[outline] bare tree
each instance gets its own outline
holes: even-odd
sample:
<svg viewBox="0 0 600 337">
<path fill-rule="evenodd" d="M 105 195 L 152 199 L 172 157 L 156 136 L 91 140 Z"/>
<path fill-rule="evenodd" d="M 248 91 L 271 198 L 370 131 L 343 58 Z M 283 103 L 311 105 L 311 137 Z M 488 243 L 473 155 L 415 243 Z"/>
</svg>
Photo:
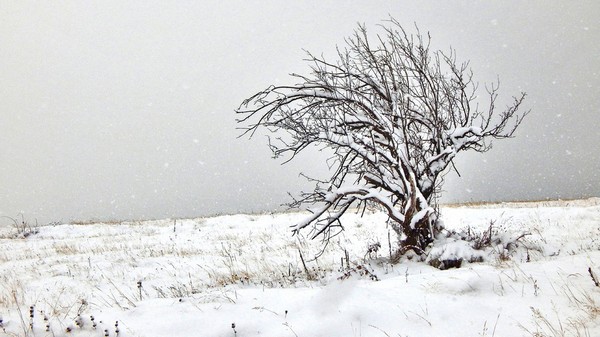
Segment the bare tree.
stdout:
<svg viewBox="0 0 600 337">
<path fill-rule="evenodd" d="M 341 229 L 341 217 L 352 207 L 364 207 L 369 203 L 378 204 L 386 211 L 401 244 L 401 253 L 411 249 L 420 255 L 435 238 L 440 228 L 437 219 L 436 195 L 457 153 L 469 150 L 486 153 L 491 147 L 490 140 L 511 138 L 527 113 L 517 114 L 526 93 L 513 98 L 512 103 L 499 113 L 496 106 L 498 83 L 488 86 L 484 109 L 477 102 L 483 101 L 477 95 L 478 88 L 467 62 L 458 63 L 454 52 L 430 51 L 430 35 L 423 36 L 416 28 L 416 34 L 408 34 L 395 19 L 391 19 L 381 27 L 383 34 L 375 36 L 373 45 L 363 24 L 346 40 L 346 47 L 337 49 L 337 59 L 334 63 L 309 53 L 310 75 L 291 74 L 299 83 L 289 85 L 271 86 L 244 101 L 237 111 L 245 134 L 252 135 L 261 127 L 278 136 L 268 142 L 275 156 L 289 155 L 288 161 L 309 146 L 315 145 L 331 149 L 329 161 L 332 174 L 328 180 L 317 180 L 313 191 L 292 202 L 291 206 L 311 205 L 311 215 L 292 229 L 295 233 L 310 225 L 312 238 L 320 236 L 327 240 Z"/>
</svg>

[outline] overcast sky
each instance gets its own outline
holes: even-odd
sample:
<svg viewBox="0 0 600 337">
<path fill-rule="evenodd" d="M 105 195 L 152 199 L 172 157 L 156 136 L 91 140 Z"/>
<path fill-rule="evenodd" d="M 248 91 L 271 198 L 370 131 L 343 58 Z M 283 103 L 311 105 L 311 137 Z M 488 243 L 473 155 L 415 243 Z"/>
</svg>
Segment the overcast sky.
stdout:
<svg viewBox="0 0 600 337">
<path fill-rule="evenodd" d="M 307 73 L 303 49 L 334 58 L 334 48 L 361 22 L 376 32 L 375 24 L 392 15 L 411 30 L 414 22 L 431 33 L 434 48 L 455 47 L 459 60 L 470 60 L 477 81 L 484 83 L 501 78 L 500 95 L 507 99 L 523 90 L 529 93 L 524 107 L 533 110 L 514 139 L 497 142 L 491 152 L 459 158 L 457 165 L 462 177 L 451 174 L 445 186 L 444 201 L 465 201 L 561 198 L 600 196 L 600 8 L 598 1 L 257 1 L 96 1 L 48 2 L 0 1 L 0 214 L 13 217 L 23 211 L 26 218 L 53 221 L 189 217 L 209 214 L 273 210 L 307 185 L 298 172 L 324 173 L 317 156 L 307 155 L 297 162 L 281 166 L 281 161 L 272 160 L 264 138 L 237 139 L 234 109 L 246 98 L 269 85 L 290 82 L 289 72 Z"/>
</svg>

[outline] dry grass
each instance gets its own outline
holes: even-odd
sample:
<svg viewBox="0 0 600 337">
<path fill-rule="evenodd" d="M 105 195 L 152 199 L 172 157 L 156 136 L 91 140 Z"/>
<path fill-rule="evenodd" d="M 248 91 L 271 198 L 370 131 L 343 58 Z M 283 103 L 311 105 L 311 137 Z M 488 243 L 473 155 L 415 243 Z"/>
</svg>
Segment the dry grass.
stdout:
<svg viewBox="0 0 600 337">
<path fill-rule="evenodd" d="M 500 206 L 510 208 L 528 208 L 551 207 L 568 207 L 575 206 L 579 207 L 600 205 L 600 197 L 591 197 L 586 199 L 551 199 L 529 200 L 519 200 L 497 201 L 476 201 L 456 203 L 444 203 L 439 206 L 450 208 L 468 207 L 469 208 L 494 208 Z"/>
<path fill-rule="evenodd" d="M 594 324 L 600 315 L 600 307 L 598 301 L 600 298 L 600 292 L 597 288 L 585 289 L 579 288 L 575 286 L 567 280 L 562 280 L 563 284 L 555 289 L 563 295 L 569 302 L 570 310 L 554 306 L 551 313 L 544 312 L 533 306 L 530 307 L 532 316 L 532 326 L 527 327 L 520 323 L 519 327 L 529 335 L 535 337 L 592 337 L 589 330 L 590 324 Z M 569 314 L 565 314 L 564 311 L 569 311 Z"/>
</svg>

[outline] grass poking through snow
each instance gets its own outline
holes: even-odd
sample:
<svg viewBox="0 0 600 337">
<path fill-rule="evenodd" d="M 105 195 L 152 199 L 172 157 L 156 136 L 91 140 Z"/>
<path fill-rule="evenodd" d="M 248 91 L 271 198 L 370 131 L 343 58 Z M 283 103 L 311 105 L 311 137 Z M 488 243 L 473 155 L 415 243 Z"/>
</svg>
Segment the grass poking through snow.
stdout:
<svg viewBox="0 0 600 337">
<path fill-rule="evenodd" d="M 396 243 L 386 227 L 384 214 L 351 215 L 346 220 L 346 231 L 334 239 L 321 254 L 322 243 L 290 236 L 289 226 L 302 218 L 304 214 L 238 215 L 194 219 L 111 223 L 57 224 L 35 227 L 35 232 L 26 235 L 10 221 L 0 226 L 0 336 L 300 336 L 600 336 L 600 290 L 593 276 L 600 272 L 600 208 L 598 199 L 568 203 L 497 205 L 442 208 L 442 215 L 449 229 L 475 236 L 488 248 L 479 251 L 481 263 L 463 263 L 462 268 L 439 271 L 423 263 L 404 259 L 400 264 L 389 264 L 390 250 Z M 449 242 L 439 253 L 457 248 L 456 243 Z M 508 246 L 518 238 L 518 245 Z"/>
</svg>

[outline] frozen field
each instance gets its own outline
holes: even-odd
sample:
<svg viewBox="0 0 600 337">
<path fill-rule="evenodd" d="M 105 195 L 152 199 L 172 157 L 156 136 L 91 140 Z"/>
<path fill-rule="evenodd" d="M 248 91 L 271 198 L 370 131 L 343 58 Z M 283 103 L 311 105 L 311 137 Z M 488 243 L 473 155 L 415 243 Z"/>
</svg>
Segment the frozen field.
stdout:
<svg viewBox="0 0 600 337">
<path fill-rule="evenodd" d="M 441 213 L 449 229 L 470 229 L 470 233 L 484 233 L 490 226 L 504 237 L 520 239 L 511 247 L 499 244 L 485 251 L 485 262 L 464 264 L 462 268 L 440 271 L 421 262 L 407 261 L 394 265 L 386 264 L 390 244 L 384 214 L 348 215 L 345 222 L 346 231 L 332 240 L 318 260 L 314 258 L 322 247 L 321 242 L 291 236 L 289 227 L 306 215 L 298 213 L 266 215 L 238 215 L 196 219 L 84 224 L 58 224 L 39 227 L 26 237 L 5 218 L 0 224 L 0 336 L 220 336 L 227 337 L 272 336 L 308 337 L 323 336 L 600 336 L 600 287 L 595 285 L 589 270 L 600 276 L 600 198 L 579 201 L 507 204 L 443 208 Z"/>
</svg>

